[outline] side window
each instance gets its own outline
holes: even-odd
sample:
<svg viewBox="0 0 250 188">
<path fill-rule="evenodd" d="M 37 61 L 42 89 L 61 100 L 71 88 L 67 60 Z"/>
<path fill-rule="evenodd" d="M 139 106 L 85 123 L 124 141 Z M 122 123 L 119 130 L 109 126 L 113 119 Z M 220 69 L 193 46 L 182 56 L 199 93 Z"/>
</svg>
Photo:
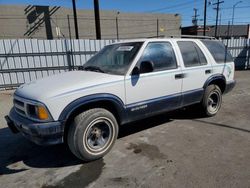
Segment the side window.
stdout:
<svg viewBox="0 0 250 188">
<path fill-rule="evenodd" d="M 201 40 L 203 43 L 207 48 L 210 52 L 216 62 L 218 63 L 233 62 L 233 59 L 231 55 L 226 49 L 224 45 L 220 42 L 219 41 L 205 40 Z"/>
<path fill-rule="evenodd" d="M 185 67 L 190 67 L 195 66 L 206 65 L 207 63 L 207 61 L 203 53 L 199 47 L 198 46 L 198 45 L 193 42 L 189 41 L 179 41 L 177 43 L 180 49 L 183 59 Z"/>
<path fill-rule="evenodd" d="M 176 59 L 172 45 L 168 42 L 151 42 L 153 43 L 149 43 L 145 49 L 141 57 L 140 62 L 145 61 L 152 61 L 154 64 L 154 71 L 159 71 L 164 70 L 173 69 L 177 68 L 177 64 Z"/>
</svg>

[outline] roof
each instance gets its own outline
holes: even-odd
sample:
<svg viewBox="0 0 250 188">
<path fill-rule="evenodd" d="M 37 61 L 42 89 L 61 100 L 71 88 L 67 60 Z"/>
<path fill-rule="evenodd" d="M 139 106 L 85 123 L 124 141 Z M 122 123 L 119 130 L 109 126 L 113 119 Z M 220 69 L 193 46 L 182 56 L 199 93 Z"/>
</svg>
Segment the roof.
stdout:
<svg viewBox="0 0 250 188">
<path fill-rule="evenodd" d="M 217 32 L 217 36 L 222 37 L 232 36 L 235 37 L 244 37 L 248 36 L 248 25 L 235 25 L 231 26 L 225 25 L 218 25 Z M 203 35 L 203 26 L 191 26 L 187 27 L 183 27 L 182 30 L 182 34 L 188 34 L 199 35 Z M 206 28 L 206 36 L 214 36 L 215 34 L 215 25 L 208 25 Z"/>
<path fill-rule="evenodd" d="M 152 42 L 156 41 L 173 40 L 177 39 L 188 40 L 201 40 L 199 39 L 215 40 L 215 38 L 214 37 L 210 37 L 206 36 L 205 37 L 201 36 L 183 35 L 179 35 L 181 36 L 170 36 L 159 38 L 140 38 L 136 39 L 122 40 L 115 42 L 115 44 L 123 43 L 140 42 Z"/>
</svg>

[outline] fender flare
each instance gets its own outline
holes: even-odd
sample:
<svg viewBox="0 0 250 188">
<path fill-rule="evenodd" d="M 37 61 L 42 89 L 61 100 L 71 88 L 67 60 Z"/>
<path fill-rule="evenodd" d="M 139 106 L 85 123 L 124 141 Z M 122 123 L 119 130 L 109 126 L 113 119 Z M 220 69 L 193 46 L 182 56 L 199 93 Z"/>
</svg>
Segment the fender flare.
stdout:
<svg viewBox="0 0 250 188">
<path fill-rule="evenodd" d="M 75 100 L 70 103 L 64 108 L 59 117 L 59 120 L 63 121 L 67 121 L 71 114 L 77 109 L 82 106 L 87 105 L 92 103 L 104 101 L 112 103 L 116 109 L 121 120 L 125 118 L 125 109 L 124 104 L 120 98 L 112 94 L 100 93 L 102 94 L 95 94 L 82 97 Z"/>
<path fill-rule="evenodd" d="M 205 90 L 208 85 L 212 82 L 216 80 L 223 80 L 226 85 L 226 79 L 224 75 L 222 74 L 216 74 L 211 76 L 206 80 L 206 81 L 203 86 L 204 90 Z"/>
</svg>

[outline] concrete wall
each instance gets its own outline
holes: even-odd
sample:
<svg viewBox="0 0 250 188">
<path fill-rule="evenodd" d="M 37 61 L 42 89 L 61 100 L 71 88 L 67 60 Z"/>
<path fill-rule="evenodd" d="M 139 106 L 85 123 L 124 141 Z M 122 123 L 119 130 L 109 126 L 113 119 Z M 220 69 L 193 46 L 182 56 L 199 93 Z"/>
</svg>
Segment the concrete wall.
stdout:
<svg viewBox="0 0 250 188">
<path fill-rule="evenodd" d="M 0 38 L 6 38 L 10 39 L 17 38 L 28 38 L 51 39 L 69 37 L 69 26 L 67 18 L 67 15 L 70 15 L 70 21 L 72 37 L 73 39 L 75 35 L 73 18 L 71 9 L 59 7 L 24 6 L 6 6 L 0 5 Z M 181 18 L 179 15 L 171 14 L 153 14 L 121 13 L 117 14 L 117 11 L 101 11 L 100 15 L 101 19 L 101 31 L 103 39 L 113 39 L 117 37 L 116 22 L 116 16 L 118 20 L 118 28 L 119 38 L 123 39 L 128 38 L 151 37 L 157 35 L 157 18 L 159 22 L 158 27 L 159 35 L 179 35 L 181 32 L 180 28 Z M 95 33 L 94 10 L 77 10 L 78 17 L 79 33 L 80 38 L 95 39 Z M 61 36 L 58 36 L 56 30 L 60 29 Z"/>
</svg>

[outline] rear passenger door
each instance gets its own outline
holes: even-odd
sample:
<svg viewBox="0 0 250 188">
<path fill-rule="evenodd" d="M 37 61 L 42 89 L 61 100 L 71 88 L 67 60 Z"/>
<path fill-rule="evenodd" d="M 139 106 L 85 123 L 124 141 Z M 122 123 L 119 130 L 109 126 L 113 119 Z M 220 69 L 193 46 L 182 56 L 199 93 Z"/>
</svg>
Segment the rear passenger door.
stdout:
<svg viewBox="0 0 250 188">
<path fill-rule="evenodd" d="M 203 47 L 201 44 L 199 47 L 199 43 L 194 41 L 177 41 L 177 44 L 180 50 L 180 52 L 182 57 L 183 75 L 184 73 L 183 80 L 182 91 L 183 97 L 182 104 L 183 106 L 188 105 L 201 101 L 203 94 L 203 88 L 204 84 L 208 78 L 212 75 L 212 66 L 208 61 L 202 49 Z"/>
</svg>

